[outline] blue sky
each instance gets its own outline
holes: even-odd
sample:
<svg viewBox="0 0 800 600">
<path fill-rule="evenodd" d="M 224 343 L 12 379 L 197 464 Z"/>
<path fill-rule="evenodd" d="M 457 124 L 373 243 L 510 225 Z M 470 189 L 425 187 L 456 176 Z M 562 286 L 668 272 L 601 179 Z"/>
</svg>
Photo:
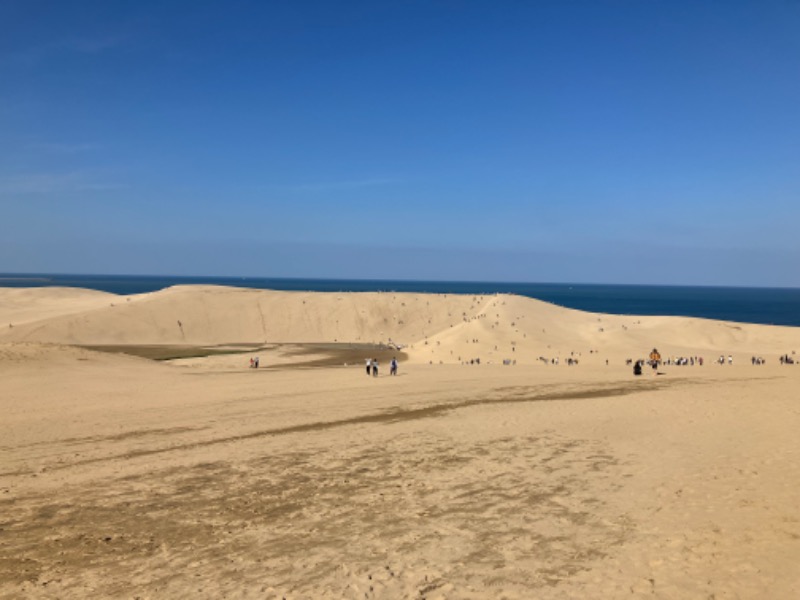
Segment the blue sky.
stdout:
<svg viewBox="0 0 800 600">
<path fill-rule="evenodd" d="M 0 7 L 0 272 L 53 272 L 785 286 L 800 284 L 800 2 L 599 1 L 294 1 L 161 2 L 4 0 Z"/>
</svg>

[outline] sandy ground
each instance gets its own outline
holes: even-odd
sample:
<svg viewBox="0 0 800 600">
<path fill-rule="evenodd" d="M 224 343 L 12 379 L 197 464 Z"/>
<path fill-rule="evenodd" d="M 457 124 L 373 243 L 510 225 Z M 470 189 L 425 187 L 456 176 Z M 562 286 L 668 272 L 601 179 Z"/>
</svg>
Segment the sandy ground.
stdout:
<svg viewBox="0 0 800 600">
<path fill-rule="evenodd" d="M 557 309 L 499 296 L 518 321 L 549 320 L 550 345 L 581 354 L 579 366 L 547 365 L 535 359 L 540 347 L 518 346 L 517 366 L 450 364 L 444 359 L 472 342 L 447 339 L 449 326 L 414 340 L 398 376 L 367 377 L 362 366 L 297 367 L 316 354 L 284 352 L 272 368 L 255 370 L 237 366 L 247 355 L 227 355 L 162 362 L 62 345 L 64 332 L 87 343 L 109 343 L 99 337 L 149 337 L 103 319 L 114 307 L 93 305 L 71 310 L 50 299 L 41 320 L 0 295 L 0 318 L 24 314 L 26 321 L 11 328 L 12 336 L 29 335 L 31 340 L 0 339 L 0 598 L 741 598 L 792 598 L 800 596 L 800 485 L 800 365 L 779 366 L 776 353 L 800 349 L 798 330 L 667 319 L 676 347 L 707 354 L 704 367 L 667 366 L 634 379 L 623 357 L 646 352 L 653 342 L 635 338 L 665 320 L 628 317 L 611 343 L 604 336 L 614 318 L 564 311 L 564 323 L 539 313 Z M 480 334 L 489 349 L 509 338 L 495 326 Z M 422 297 L 417 303 L 432 302 L 438 314 L 454 313 L 447 301 Z M 710 354 L 735 353 L 733 366 L 710 364 Z M 753 367 L 746 352 L 764 353 L 767 365 Z M 425 360 L 432 345 L 443 362 Z M 145 306 L 151 297 L 122 302 Z M 305 339 L 313 333 L 300 328 L 296 337 Z M 202 343 L 225 343 L 210 334 Z"/>
</svg>

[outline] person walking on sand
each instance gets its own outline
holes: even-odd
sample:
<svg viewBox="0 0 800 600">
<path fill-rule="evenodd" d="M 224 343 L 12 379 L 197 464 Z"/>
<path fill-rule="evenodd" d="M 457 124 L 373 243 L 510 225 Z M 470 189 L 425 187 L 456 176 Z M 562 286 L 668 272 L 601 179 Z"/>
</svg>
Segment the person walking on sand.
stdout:
<svg viewBox="0 0 800 600">
<path fill-rule="evenodd" d="M 390 364 L 390 375 L 394 376 L 397 375 L 398 365 L 396 357 L 393 357 Z"/>
<path fill-rule="evenodd" d="M 366 373 L 368 376 L 371 375 L 372 367 L 372 359 L 367 357 L 366 362 Z"/>
<path fill-rule="evenodd" d="M 651 365 L 654 371 L 657 371 L 658 367 L 661 362 L 661 356 L 655 347 L 649 355 Z"/>
<path fill-rule="evenodd" d="M 373 377 L 378 377 L 378 369 L 379 363 L 377 358 L 373 358 L 372 361 L 372 373 Z"/>
</svg>

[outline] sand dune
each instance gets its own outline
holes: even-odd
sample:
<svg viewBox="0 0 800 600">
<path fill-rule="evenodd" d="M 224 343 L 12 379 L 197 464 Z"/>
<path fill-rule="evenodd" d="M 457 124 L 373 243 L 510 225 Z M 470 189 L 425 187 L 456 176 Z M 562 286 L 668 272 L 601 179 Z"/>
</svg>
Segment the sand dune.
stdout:
<svg viewBox="0 0 800 600">
<path fill-rule="evenodd" d="M 559 307 L 533 299 L 508 295 L 436 295 L 393 293 L 314 293 L 269 291 L 208 286 L 177 286 L 153 293 L 121 297 L 110 294 L 64 289 L 0 290 L 0 322 L 13 326 L 0 329 L 0 340 L 89 345 L 128 344 L 206 345 L 322 342 L 329 343 L 396 343 L 405 346 L 412 362 L 457 363 L 478 358 L 485 362 L 534 361 L 540 358 L 572 357 L 591 362 L 642 357 L 654 346 L 665 355 L 705 355 L 707 361 L 719 353 L 736 354 L 739 361 L 755 354 L 774 357 L 800 348 L 800 337 L 796 328 L 731 323 L 683 317 L 644 317 L 594 314 Z"/>
<path fill-rule="evenodd" d="M 85 312 L 105 306 L 117 299 L 116 295 L 98 291 L 84 289 L 51 287 L 49 288 L 0 288 L 0 327 L 6 327 L 11 324 L 18 325 L 54 317 Z"/>
<path fill-rule="evenodd" d="M 800 365 L 780 366 L 775 357 L 800 347 L 799 330 L 680 318 L 587 314 L 516 296 L 291 293 L 208 287 L 177 287 L 150 294 L 120 297 L 77 290 L 0 290 L 0 336 L 0 598 L 188 598 L 386 599 L 741 598 L 794 598 L 800 596 L 800 522 L 798 518 L 800 466 Z M 328 344 L 386 342 L 390 339 L 410 345 L 399 376 L 366 377 L 361 364 L 306 369 L 309 356 L 324 355 Z M 269 369 L 247 369 L 247 353 L 160 362 L 69 345 L 250 345 L 266 358 Z M 656 343 L 664 354 L 735 354 L 734 366 L 668 367 L 635 379 L 623 358 L 645 353 Z M 581 358 L 578 367 L 543 365 L 538 355 L 567 357 L 571 351 Z M 767 357 L 766 366 L 749 365 L 751 353 Z M 482 358 L 480 368 L 458 363 L 475 355 Z M 501 365 L 505 357 L 518 360 L 515 368 Z"/>
<path fill-rule="evenodd" d="M 78 313 L 52 317 L 36 323 L 27 323 L 6 332 L 3 339 L 81 344 L 206 344 L 284 342 L 354 342 L 377 343 L 391 339 L 409 343 L 434 333 L 458 321 L 462 312 L 470 311 L 475 302 L 471 298 L 452 296 L 441 301 L 423 295 L 378 293 L 352 294 L 283 292 L 204 286 L 180 286 L 141 296 L 132 296 Z M 0 311 L 0 318 L 4 321 L 14 317 L 14 312 L 9 310 L 10 316 Z M 5 304 L 11 305 L 15 298 L 11 297 Z"/>
</svg>

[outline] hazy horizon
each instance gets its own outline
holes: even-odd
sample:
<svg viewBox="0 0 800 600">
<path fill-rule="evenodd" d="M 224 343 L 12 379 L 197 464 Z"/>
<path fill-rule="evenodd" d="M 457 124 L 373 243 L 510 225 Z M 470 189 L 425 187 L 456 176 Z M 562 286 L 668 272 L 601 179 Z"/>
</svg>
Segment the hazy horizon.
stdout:
<svg viewBox="0 0 800 600">
<path fill-rule="evenodd" d="M 335 277 L 310 277 L 233 274 L 208 274 L 190 273 L 186 274 L 134 272 L 122 273 L 100 272 L 95 273 L 83 272 L 17 272 L 0 272 L 0 288 L 4 280 L 24 281 L 50 277 L 103 278 L 146 278 L 188 280 L 231 280 L 298 281 L 388 283 L 455 284 L 466 284 L 554 286 L 639 287 L 665 287 L 753 289 L 775 289 L 798 290 L 800 286 L 746 286 L 668 283 L 626 283 L 610 281 L 536 281 L 481 279 L 477 280 L 393 278 Z"/>
</svg>

